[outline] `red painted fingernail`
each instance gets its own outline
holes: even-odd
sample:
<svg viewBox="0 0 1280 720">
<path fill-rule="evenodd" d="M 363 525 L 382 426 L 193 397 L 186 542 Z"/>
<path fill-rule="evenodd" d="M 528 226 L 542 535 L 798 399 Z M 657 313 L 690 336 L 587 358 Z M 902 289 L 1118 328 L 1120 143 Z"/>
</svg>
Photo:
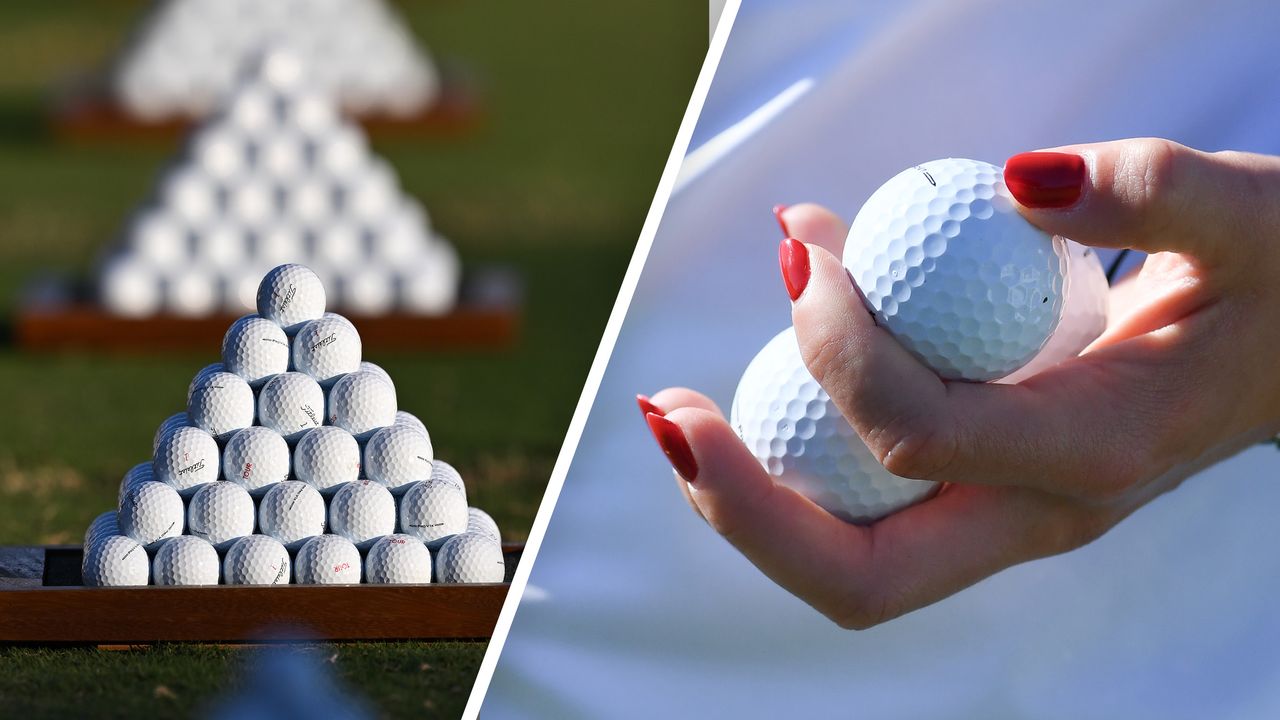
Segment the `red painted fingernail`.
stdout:
<svg viewBox="0 0 1280 720">
<path fill-rule="evenodd" d="M 675 423 L 663 416 L 655 413 L 648 413 L 645 417 L 649 428 L 674 469 L 688 482 L 694 482 L 698 473 L 698 467 L 691 448 L 681 428 Z"/>
<path fill-rule="evenodd" d="M 1011 193 L 1022 205 L 1032 208 L 1065 208 L 1075 204 L 1082 196 L 1087 169 L 1083 158 L 1075 154 L 1052 152 L 1032 152 L 1015 155 L 1007 160 L 1004 170 L 1004 180 Z"/>
<path fill-rule="evenodd" d="M 788 205 L 778 204 L 773 207 L 772 211 L 778 224 L 781 229 L 784 236 L 789 236 L 791 235 L 782 214 L 787 210 Z"/>
<path fill-rule="evenodd" d="M 653 404 L 649 398 L 642 394 L 637 394 L 636 399 L 642 415 L 655 414 L 661 416 L 665 416 L 665 412 L 660 408 Z"/>
<path fill-rule="evenodd" d="M 795 302 L 803 292 L 809 280 L 811 271 L 808 250 L 804 244 L 792 238 L 787 238 L 779 245 L 779 260 L 785 286 L 792 301 Z"/>
</svg>

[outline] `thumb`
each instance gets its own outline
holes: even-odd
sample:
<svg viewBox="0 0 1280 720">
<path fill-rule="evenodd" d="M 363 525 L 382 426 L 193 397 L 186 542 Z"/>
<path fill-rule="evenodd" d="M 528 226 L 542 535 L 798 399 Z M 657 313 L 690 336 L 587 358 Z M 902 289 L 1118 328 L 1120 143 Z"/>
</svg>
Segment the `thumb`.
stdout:
<svg viewBox="0 0 1280 720">
<path fill-rule="evenodd" d="M 1167 140 L 1145 138 L 1063 147 L 1047 152 L 1022 153 L 1009 158 L 1004 169 L 1005 184 L 1021 206 L 1020 212 L 1032 223 L 1050 233 L 1098 247 L 1131 247 L 1151 253 L 1166 251 L 1183 252 L 1210 263 L 1245 250 L 1238 242 L 1224 243 L 1222 237 L 1254 238 L 1260 235 L 1246 228 L 1270 202 L 1263 195 L 1273 198 L 1280 185 L 1274 159 L 1241 153 L 1204 153 Z"/>
</svg>

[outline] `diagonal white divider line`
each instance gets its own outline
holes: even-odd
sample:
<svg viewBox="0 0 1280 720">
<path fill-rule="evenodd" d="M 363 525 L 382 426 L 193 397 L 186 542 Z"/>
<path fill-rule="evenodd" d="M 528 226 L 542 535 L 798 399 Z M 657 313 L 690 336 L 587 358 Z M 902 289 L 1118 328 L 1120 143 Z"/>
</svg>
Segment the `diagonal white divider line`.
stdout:
<svg viewBox="0 0 1280 720">
<path fill-rule="evenodd" d="M 477 719 L 510 629 L 577 447 L 639 279 L 678 176 L 696 124 L 740 6 L 740 0 L 728 0 L 722 13 L 684 115 L 633 254 L 592 364 L 523 553 L 463 714 L 465 720 Z"/>
</svg>

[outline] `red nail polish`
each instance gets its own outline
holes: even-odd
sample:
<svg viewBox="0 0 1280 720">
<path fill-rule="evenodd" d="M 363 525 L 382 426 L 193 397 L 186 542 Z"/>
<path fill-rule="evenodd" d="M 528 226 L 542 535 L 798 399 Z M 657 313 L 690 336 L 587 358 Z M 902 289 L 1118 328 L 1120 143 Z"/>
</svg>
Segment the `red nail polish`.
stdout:
<svg viewBox="0 0 1280 720">
<path fill-rule="evenodd" d="M 1075 154 L 1051 152 L 1032 152 L 1015 155 L 1008 159 L 1004 168 L 1004 179 L 1007 187 L 1018 202 L 1029 208 L 1065 208 L 1077 203 L 1083 192 L 1087 169 L 1083 158 Z"/>
<path fill-rule="evenodd" d="M 680 427 L 669 419 L 654 413 L 648 413 L 646 417 L 646 421 L 652 433 L 674 469 L 688 482 L 694 482 L 698 473 L 698 468 L 691 448 L 686 437 Z"/>
<path fill-rule="evenodd" d="M 642 394 L 637 394 L 636 399 L 641 411 L 642 415 L 655 414 L 661 416 L 665 416 L 665 411 L 653 404 L 649 398 Z"/>
<path fill-rule="evenodd" d="M 809 280 L 811 271 L 808 250 L 804 244 L 792 238 L 787 238 L 779 245 L 779 260 L 785 286 L 792 301 L 795 302 L 803 292 Z"/>
<path fill-rule="evenodd" d="M 772 211 L 778 224 L 782 231 L 783 235 L 788 237 L 791 235 L 782 214 L 787 210 L 788 205 L 778 204 L 773 207 Z"/>
</svg>

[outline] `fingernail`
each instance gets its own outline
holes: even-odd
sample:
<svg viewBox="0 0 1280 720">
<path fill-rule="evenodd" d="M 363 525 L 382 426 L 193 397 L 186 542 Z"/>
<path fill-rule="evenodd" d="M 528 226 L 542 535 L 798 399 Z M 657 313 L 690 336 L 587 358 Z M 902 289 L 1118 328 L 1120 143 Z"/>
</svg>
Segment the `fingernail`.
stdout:
<svg viewBox="0 0 1280 720">
<path fill-rule="evenodd" d="M 787 238 L 779 245 L 779 260 L 785 286 L 792 301 L 795 302 L 803 292 L 809 280 L 811 271 L 808 250 L 804 244 L 792 238 Z"/>
<path fill-rule="evenodd" d="M 649 398 L 642 394 L 637 394 L 636 399 L 642 415 L 655 414 L 661 416 L 665 416 L 665 412 L 660 408 L 653 404 Z"/>
<path fill-rule="evenodd" d="M 657 442 L 673 467 L 687 482 L 694 482 L 698 473 L 698 468 L 691 448 L 681 428 L 675 423 L 661 415 L 649 412 L 646 416 L 646 421 Z"/>
<path fill-rule="evenodd" d="M 773 207 L 772 211 L 778 224 L 782 231 L 783 235 L 788 237 L 791 235 L 785 221 L 783 215 L 789 206 L 781 204 L 778 204 Z"/>
<path fill-rule="evenodd" d="M 1015 155 L 1007 160 L 1004 170 L 1004 179 L 1007 187 L 1018 202 L 1030 208 L 1065 208 L 1075 204 L 1082 195 L 1086 174 L 1086 166 L 1082 157 L 1075 154 L 1052 152 L 1031 152 Z"/>
</svg>

